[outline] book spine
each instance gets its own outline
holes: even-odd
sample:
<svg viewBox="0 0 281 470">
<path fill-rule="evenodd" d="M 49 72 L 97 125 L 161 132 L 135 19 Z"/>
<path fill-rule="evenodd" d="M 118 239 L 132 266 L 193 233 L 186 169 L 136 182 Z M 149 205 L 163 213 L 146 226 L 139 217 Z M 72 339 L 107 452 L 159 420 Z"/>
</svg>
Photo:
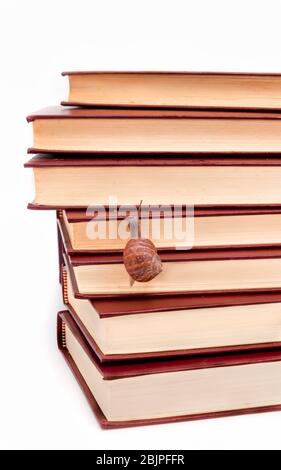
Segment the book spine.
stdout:
<svg viewBox="0 0 281 470">
<path fill-rule="evenodd" d="M 62 321 L 61 326 L 61 347 L 64 349 L 66 349 L 66 325 L 64 321 Z"/>
<path fill-rule="evenodd" d="M 59 272 L 59 281 L 61 285 L 62 283 L 62 272 L 64 264 L 63 257 L 63 243 L 61 237 L 60 231 L 58 227 L 57 228 L 58 246 L 58 254 Z M 62 211 L 57 211 L 57 217 L 60 221 L 62 217 Z"/>
<path fill-rule="evenodd" d="M 63 267 L 62 272 L 62 286 L 63 300 L 64 304 L 68 304 L 69 303 L 68 294 L 67 277 L 67 272 L 65 267 Z"/>
<path fill-rule="evenodd" d="M 65 350 L 67 349 L 66 344 L 66 323 L 64 319 L 64 313 L 66 312 L 59 312 L 57 316 L 57 344 L 59 349 L 61 350 Z"/>
</svg>

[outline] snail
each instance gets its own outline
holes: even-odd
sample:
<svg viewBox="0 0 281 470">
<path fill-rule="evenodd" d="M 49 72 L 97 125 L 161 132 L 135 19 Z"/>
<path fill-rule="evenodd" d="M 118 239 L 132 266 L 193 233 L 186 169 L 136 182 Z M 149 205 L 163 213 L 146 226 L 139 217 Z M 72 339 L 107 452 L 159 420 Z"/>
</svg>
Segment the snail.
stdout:
<svg viewBox="0 0 281 470">
<path fill-rule="evenodd" d="M 139 210 L 137 218 L 129 218 L 131 238 L 126 245 L 123 254 L 123 259 L 124 265 L 131 279 L 131 286 L 135 281 L 142 282 L 148 282 L 157 276 L 162 270 L 162 264 L 160 256 L 158 254 L 155 246 L 151 240 L 141 237 L 139 219 Z"/>
</svg>

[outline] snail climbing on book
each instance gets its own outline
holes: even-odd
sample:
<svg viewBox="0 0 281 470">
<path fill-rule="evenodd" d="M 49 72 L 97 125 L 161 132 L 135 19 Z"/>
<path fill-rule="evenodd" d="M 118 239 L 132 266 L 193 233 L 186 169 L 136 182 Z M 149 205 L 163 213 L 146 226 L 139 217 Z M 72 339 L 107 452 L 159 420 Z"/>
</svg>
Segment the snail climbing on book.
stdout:
<svg viewBox="0 0 281 470">
<path fill-rule="evenodd" d="M 140 203 L 137 217 L 130 217 L 128 220 L 130 226 L 131 238 L 126 245 L 123 254 L 123 259 L 124 265 L 131 279 L 131 287 L 135 281 L 142 282 L 147 282 L 153 279 L 161 272 L 163 268 L 161 259 L 157 252 L 157 249 L 151 240 L 141 237 L 140 220 L 140 213 L 141 203 Z"/>
</svg>

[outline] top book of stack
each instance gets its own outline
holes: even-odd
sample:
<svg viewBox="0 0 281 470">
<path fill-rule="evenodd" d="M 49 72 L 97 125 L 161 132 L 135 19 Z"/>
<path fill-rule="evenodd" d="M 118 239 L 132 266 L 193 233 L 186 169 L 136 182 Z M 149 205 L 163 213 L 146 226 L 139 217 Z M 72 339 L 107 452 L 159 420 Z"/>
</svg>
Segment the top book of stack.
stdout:
<svg viewBox="0 0 281 470">
<path fill-rule="evenodd" d="M 69 96 L 67 101 L 62 102 L 63 105 L 72 105 L 102 107 L 147 108 L 171 108 L 249 110 L 281 110 L 281 74 L 232 73 L 172 72 L 100 72 L 64 72 L 63 76 L 68 76 L 69 82 Z"/>
<path fill-rule="evenodd" d="M 281 131 L 281 75 L 166 72 L 63 72 L 68 76 L 70 85 L 68 101 L 61 103 L 68 106 L 46 108 L 28 116 L 28 121 L 33 123 L 34 138 L 30 153 L 143 154 L 177 155 L 182 154 L 257 154 L 261 156 L 281 153 L 280 135 Z"/>
</svg>

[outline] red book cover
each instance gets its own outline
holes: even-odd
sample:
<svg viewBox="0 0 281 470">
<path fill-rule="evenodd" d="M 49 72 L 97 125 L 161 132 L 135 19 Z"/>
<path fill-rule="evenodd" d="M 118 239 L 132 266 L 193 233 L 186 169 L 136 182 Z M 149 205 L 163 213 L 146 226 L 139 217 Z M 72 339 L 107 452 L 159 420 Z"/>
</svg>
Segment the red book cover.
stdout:
<svg viewBox="0 0 281 470">
<path fill-rule="evenodd" d="M 68 327 L 89 358 L 93 365 L 100 373 L 104 380 L 113 380 L 144 375 L 215 368 L 232 367 L 232 366 L 256 364 L 277 362 L 281 361 L 281 350 L 269 350 L 256 352 L 234 353 L 188 358 L 153 359 L 145 361 L 106 363 L 101 363 L 75 322 L 67 311 L 58 313 L 58 326 L 57 330 L 58 342 L 59 347 L 76 378 L 102 428 L 114 428 L 156 424 L 202 419 L 213 418 L 243 414 L 264 412 L 281 410 L 280 402 L 274 405 L 231 410 L 189 415 L 159 418 L 130 420 L 130 421 L 108 421 L 97 403 L 85 380 L 81 374 L 76 364 L 67 349 L 65 333 L 65 327 Z"/>
</svg>

